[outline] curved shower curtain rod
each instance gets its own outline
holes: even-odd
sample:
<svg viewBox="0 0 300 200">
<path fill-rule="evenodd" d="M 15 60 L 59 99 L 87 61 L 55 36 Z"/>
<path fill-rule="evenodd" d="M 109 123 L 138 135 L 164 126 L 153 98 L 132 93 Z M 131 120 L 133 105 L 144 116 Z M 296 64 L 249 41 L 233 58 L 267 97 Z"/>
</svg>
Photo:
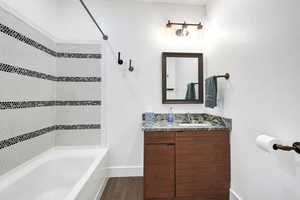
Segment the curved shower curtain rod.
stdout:
<svg viewBox="0 0 300 200">
<path fill-rule="evenodd" d="M 104 33 L 99 25 L 89 10 L 83 0 L 80 0 L 80 2 L 90 17 L 94 23 L 97 27 L 98 29 L 101 33 L 103 37 L 103 40 L 108 40 L 108 36 Z"/>
<path fill-rule="evenodd" d="M 92 14 L 89 10 L 87 6 L 86 5 L 83 0 L 80 0 L 80 2 L 92 20 L 97 27 L 101 34 L 102 34 L 103 38 L 103 40 L 108 40 L 108 37 L 103 31 L 97 22 Z M 118 52 L 118 64 L 121 65 L 124 63 L 120 56 L 122 55 L 120 54 L 122 53 Z M 132 65 L 132 60 L 130 60 L 130 62 L 128 70 L 129 70 L 131 73 L 134 69 Z"/>
</svg>

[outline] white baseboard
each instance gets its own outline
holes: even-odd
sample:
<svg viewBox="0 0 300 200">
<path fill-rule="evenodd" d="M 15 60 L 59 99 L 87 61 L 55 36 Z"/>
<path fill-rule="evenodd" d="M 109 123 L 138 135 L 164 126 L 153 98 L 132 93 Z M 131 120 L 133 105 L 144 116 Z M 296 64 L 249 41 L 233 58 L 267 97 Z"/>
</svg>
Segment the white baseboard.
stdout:
<svg viewBox="0 0 300 200">
<path fill-rule="evenodd" d="M 128 177 L 139 176 L 143 176 L 143 166 L 120 166 L 118 167 L 109 167 L 108 170 L 108 176 L 111 177 Z"/>
<path fill-rule="evenodd" d="M 230 200 L 242 200 L 242 198 L 232 189 L 230 189 Z"/>
</svg>

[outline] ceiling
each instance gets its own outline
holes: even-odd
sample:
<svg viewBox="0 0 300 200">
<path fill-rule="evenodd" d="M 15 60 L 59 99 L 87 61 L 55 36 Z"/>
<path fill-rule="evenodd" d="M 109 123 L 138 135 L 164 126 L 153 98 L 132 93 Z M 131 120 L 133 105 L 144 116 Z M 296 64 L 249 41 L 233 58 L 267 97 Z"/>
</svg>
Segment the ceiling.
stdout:
<svg viewBox="0 0 300 200">
<path fill-rule="evenodd" d="M 191 5 L 206 5 L 208 1 L 209 0 L 127 0 L 125 1 L 130 1 L 151 3 L 163 3 L 174 4 Z"/>
</svg>

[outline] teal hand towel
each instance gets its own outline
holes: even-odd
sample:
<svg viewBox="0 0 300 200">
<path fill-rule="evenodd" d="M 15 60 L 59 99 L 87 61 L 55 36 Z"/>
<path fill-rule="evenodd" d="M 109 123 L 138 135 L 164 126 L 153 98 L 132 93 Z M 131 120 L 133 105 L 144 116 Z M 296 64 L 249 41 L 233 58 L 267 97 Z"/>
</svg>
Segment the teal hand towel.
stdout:
<svg viewBox="0 0 300 200">
<path fill-rule="evenodd" d="M 217 106 L 217 78 L 215 77 L 209 77 L 211 78 L 207 78 L 205 82 L 205 107 L 213 108 Z"/>
<path fill-rule="evenodd" d="M 187 90 L 185 98 L 187 100 L 195 100 L 196 98 L 195 84 L 193 83 L 189 83 L 187 86 Z"/>
</svg>

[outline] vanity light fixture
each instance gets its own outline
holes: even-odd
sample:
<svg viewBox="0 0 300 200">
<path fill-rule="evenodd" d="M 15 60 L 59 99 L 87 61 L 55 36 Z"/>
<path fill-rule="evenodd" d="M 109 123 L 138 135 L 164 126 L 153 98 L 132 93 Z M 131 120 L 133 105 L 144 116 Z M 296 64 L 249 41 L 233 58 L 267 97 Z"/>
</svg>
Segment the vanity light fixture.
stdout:
<svg viewBox="0 0 300 200">
<path fill-rule="evenodd" d="M 182 37 L 187 36 L 189 35 L 189 31 L 187 30 L 188 26 L 196 26 L 198 30 L 204 29 L 203 28 L 203 24 L 202 26 L 201 22 L 198 24 L 189 24 L 185 22 L 183 23 L 174 23 L 169 20 L 168 21 L 168 22 L 166 26 L 169 28 L 170 28 L 174 25 L 177 26 L 181 26 L 180 28 L 175 31 L 177 32 L 175 32 L 177 36 Z"/>
</svg>

